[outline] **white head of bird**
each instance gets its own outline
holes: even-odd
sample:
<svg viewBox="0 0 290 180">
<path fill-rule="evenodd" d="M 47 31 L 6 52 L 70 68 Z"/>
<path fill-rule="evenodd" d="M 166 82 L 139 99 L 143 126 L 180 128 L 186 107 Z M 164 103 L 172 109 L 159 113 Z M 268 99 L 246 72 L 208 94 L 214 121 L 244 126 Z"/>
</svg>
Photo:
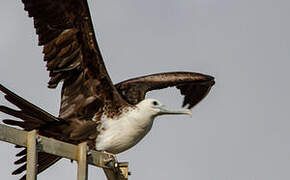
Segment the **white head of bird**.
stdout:
<svg viewBox="0 0 290 180">
<path fill-rule="evenodd" d="M 181 114 L 185 114 L 190 115 L 192 114 L 190 110 L 189 109 L 181 110 L 170 110 L 164 105 L 159 101 L 155 99 L 145 99 L 136 105 L 140 114 L 141 114 L 145 117 L 147 116 L 153 118 L 160 115 L 169 115 L 176 114 L 174 115 Z"/>
</svg>

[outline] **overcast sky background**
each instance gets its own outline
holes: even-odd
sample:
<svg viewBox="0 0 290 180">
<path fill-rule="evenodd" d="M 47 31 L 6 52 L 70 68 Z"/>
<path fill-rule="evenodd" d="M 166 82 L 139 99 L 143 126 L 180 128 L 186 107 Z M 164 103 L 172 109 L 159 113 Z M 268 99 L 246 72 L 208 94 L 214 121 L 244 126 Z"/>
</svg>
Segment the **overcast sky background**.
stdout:
<svg viewBox="0 0 290 180">
<path fill-rule="evenodd" d="M 238 180 L 290 180 L 290 134 L 289 109 L 290 95 L 289 71 L 290 63 L 290 10 L 290 1 L 284 0 L 145 0 L 90 0 L 91 11 L 97 37 L 109 73 L 113 81 L 117 82 L 136 76 L 165 71 L 190 71 L 206 73 L 216 77 L 216 84 L 206 99 L 194 108 L 192 118 L 185 116 L 165 116 L 157 118 L 153 128 L 143 141 L 130 150 L 117 156 L 122 161 L 129 161 L 132 174 L 130 178 L 139 180 L 152 179 Z M 0 74 L 0 82 L 23 97 L 57 116 L 59 107 L 60 89 L 50 91 L 46 86 L 48 78 L 41 52 L 42 48 L 38 47 L 32 20 L 28 18 L 20 0 L 3 0 L 0 7 L 0 53 L 1 57 Z M 17 151 L 8 143 L 0 142 L 0 169 L 1 179 L 12 180 L 18 178 L 9 174 L 16 168 L 13 163 Z M 71 164 L 68 160 L 63 160 L 40 175 L 38 179 L 76 179 L 76 163 Z M 175 89 L 168 89 L 149 94 L 173 108 L 179 108 L 183 99 Z M 91 166 L 89 170 L 89 179 L 104 179 L 103 171 Z M 0 102 L 6 104 L 1 96 Z M 1 118 L 8 117 L 2 114 Z"/>
</svg>

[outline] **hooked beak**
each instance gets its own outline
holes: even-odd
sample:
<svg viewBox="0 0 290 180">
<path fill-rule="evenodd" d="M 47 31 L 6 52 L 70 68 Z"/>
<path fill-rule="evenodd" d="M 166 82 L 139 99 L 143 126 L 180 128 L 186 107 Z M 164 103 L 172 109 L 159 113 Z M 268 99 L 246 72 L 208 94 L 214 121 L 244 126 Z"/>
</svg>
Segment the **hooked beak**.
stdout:
<svg viewBox="0 0 290 180">
<path fill-rule="evenodd" d="M 176 115 L 181 114 L 188 115 L 192 116 L 192 114 L 191 110 L 187 109 L 181 110 L 170 110 L 164 105 L 161 106 L 157 108 L 160 110 L 159 114 L 162 115 L 170 115 L 170 114 L 174 115 L 174 114 Z"/>
</svg>

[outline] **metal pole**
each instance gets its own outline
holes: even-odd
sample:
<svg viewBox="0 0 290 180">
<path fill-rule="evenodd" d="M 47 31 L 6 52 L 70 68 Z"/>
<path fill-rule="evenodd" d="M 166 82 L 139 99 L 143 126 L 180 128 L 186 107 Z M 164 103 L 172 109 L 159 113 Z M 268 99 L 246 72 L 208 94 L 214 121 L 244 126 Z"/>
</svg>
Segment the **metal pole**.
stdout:
<svg viewBox="0 0 290 180">
<path fill-rule="evenodd" d="M 36 131 L 34 130 L 29 132 L 28 131 L 27 138 L 27 156 L 26 175 L 28 180 L 36 180 L 37 178 L 37 161 L 38 163 L 37 156 L 37 149 L 36 145 L 37 145 L 36 135 Z"/>
<path fill-rule="evenodd" d="M 87 180 L 88 169 L 87 156 L 87 142 L 83 142 L 78 145 L 78 158 L 77 156 L 78 162 L 78 173 L 77 171 L 78 180 Z"/>
<path fill-rule="evenodd" d="M 103 168 L 103 169 L 108 180 L 128 180 L 128 177 L 130 173 L 128 171 L 128 163 L 126 162 L 122 162 L 124 163 L 118 163 L 114 164 L 115 168 L 113 171 L 113 169 Z"/>
</svg>

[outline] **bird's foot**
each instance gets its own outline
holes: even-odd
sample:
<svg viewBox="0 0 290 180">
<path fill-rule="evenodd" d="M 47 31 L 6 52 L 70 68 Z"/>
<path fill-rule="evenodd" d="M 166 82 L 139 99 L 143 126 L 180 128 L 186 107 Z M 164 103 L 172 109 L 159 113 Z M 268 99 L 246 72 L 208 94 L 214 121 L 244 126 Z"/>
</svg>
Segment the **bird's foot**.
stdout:
<svg viewBox="0 0 290 180">
<path fill-rule="evenodd" d="M 100 151 L 107 154 L 111 156 L 111 157 L 105 160 L 105 163 L 108 167 L 113 168 L 117 168 L 118 166 L 118 162 L 117 158 L 115 154 L 104 151 Z"/>
</svg>

